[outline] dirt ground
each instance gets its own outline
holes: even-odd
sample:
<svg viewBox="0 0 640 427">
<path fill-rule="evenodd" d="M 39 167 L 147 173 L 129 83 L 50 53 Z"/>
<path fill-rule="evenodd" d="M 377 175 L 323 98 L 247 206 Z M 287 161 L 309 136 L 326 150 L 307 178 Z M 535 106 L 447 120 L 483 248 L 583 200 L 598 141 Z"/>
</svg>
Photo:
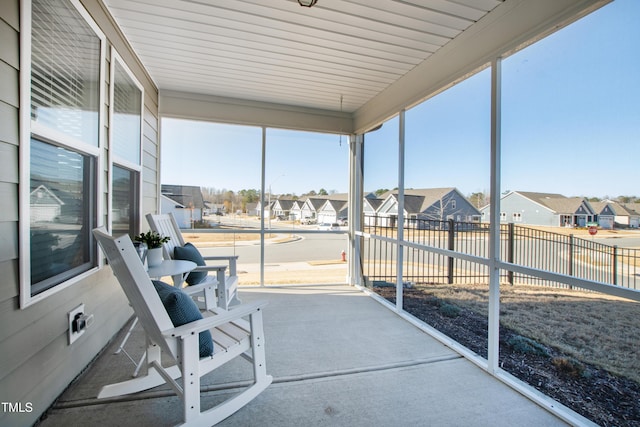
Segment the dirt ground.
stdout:
<svg viewBox="0 0 640 427">
<path fill-rule="evenodd" d="M 518 331 L 501 325 L 499 349 L 500 353 L 500 366 L 508 372 L 580 414 L 602 426 L 640 426 L 640 383 L 626 377 L 612 373 L 598 365 L 580 362 L 574 355 L 524 336 Z M 471 309 L 466 304 L 456 305 L 426 289 L 405 289 L 403 293 L 405 310 L 483 357 L 487 357 L 487 316 Z M 392 286 L 373 289 L 387 300 L 395 303 L 395 290 Z M 628 347 L 625 343 L 620 344 L 627 353 L 625 357 L 633 359 L 632 363 L 637 364 L 637 335 L 635 335 L 633 348 Z M 547 311 L 539 324 L 553 321 Z M 596 308 L 591 314 L 598 318 L 600 309 Z M 561 317 L 564 311 L 556 311 L 556 316 Z M 638 323 L 636 306 L 634 324 Z M 591 310 L 599 304 L 595 300 L 592 308 L 585 311 Z M 631 368 L 638 375 L 636 364 Z M 536 324 L 528 325 L 536 330 Z M 564 298 L 561 293 L 556 299 Z M 501 308 L 501 317 L 505 314 Z M 625 314 L 618 312 L 621 318 Z"/>
</svg>

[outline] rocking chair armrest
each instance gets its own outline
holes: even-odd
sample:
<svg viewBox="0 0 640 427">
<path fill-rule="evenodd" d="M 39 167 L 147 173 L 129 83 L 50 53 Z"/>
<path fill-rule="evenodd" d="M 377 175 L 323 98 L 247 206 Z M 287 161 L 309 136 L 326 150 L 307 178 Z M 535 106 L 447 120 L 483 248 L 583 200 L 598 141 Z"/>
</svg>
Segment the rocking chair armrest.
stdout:
<svg viewBox="0 0 640 427">
<path fill-rule="evenodd" d="M 259 301 L 249 304 L 241 304 L 234 307 L 233 310 L 228 311 L 220 310 L 218 314 L 188 323 L 184 325 L 163 331 L 163 335 L 173 337 L 178 337 L 198 333 L 241 318 L 258 312 L 267 305 L 267 301 Z"/>
<path fill-rule="evenodd" d="M 221 271 L 225 271 L 229 267 L 226 265 L 207 265 L 203 266 L 198 266 L 192 270 L 190 271 L 196 272 L 200 272 Z"/>
<path fill-rule="evenodd" d="M 223 255 L 221 256 L 204 256 L 203 258 L 206 260 L 230 260 L 228 261 L 237 260 L 239 257 L 239 255 Z"/>
<path fill-rule="evenodd" d="M 237 261 L 240 255 L 229 255 L 225 256 L 205 256 L 204 259 L 206 261 L 224 261 L 224 260 L 228 261 L 229 269 L 229 275 L 234 276 L 236 275 L 236 271 Z"/>
<path fill-rule="evenodd" d="M 201 292 L 207 288 L 212 286 L 217 288 L 218 282 L 215 278 L 211 277 L 204 283 L 200 283 L 193 285 L 189 285 L 181 288 L 182 291 L 189 295 L 193 295 Z"/>
</svg>

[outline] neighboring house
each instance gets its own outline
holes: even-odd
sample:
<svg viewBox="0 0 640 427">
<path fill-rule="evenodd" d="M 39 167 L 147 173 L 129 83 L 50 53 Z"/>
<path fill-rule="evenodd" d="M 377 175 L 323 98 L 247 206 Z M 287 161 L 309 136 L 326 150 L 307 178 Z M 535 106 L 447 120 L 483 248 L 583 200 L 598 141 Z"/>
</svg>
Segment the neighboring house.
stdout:
<svg viewBox="0 0 640 427">
<path fill-rule="evenodd" d="M 363 221 L 365 226 L 376 226 L 376 213 L 382 203 L 383 203 L 384 199 L 379 198 L 373 197 L 364 197 L 363 210 L 364 217 Z"/>
<path fill-rule="evenodd" d="M 290 218 L 290 213 L 294 203 L 294 199 L 281 199 L 279 198 L 273 203 L 272 212 L 273 217 L 283 216 L 288 219 Z"/>
<path fill-rule="evenodd" d="M 62 215 L 62 207 L 65 203 L 53 193 L 50 189 L 43 185 L 38 185 L 30 194 L 31 221 L 35 223 L 42 222 L 53 222 Z"/>
<path fill-rule="evenodd" d="M 318 223 L 334 223 L 338 222 L 338 218 L 346 218 L 348 214 L 348 205 L 347 201 L 339 200 L 328 199 L 322 206 L 318 211 Z"/>
<path fill-rule="evenodd" d="M 219 204 L 208 202 L 204 202 L 205 206 L 205 210 L 204 215 L 216 215 L 225 213 L 225 208 L 224 204 Z"/>
<path fill-rule="evenodd" d="M 192 222 L 193 220 L 191 215 L 193 211 L 190 209 L 188 209 L 183 205 L 168 197 L 164 195 L 161 195 L 160 202 L 161 203 L 160 210 L 163 213 L 172 213 L 177 222 L 179 227 L 183 229 L 187 229 L 192 228 Z"/>
<path fill-rule="evenodd" d="M 348 199 L 348 193 L 335 193 L 334 194 L 321 196 L 317 195 L 311 196 L 307 198 L 301 209 L 301 218 L 309 217 L 317 220 L 318 223 L 327 222 L 336 222 L 334 221 L 322 220 L 319 215 L 321 210 L 327 201 L 327 200 L 331 200 L 339 202 L 346 203 Z M 327 212 L 327 219 L 331 217 L 331 213 Z"/>
<path fill-rule="evenodd" d="M 455 188 L 432 188 L 430 189 L 406 189 L 404 195 L 404 208 L 405 226 L 410 227 L 415 226 L 419 227 L 421 222 L 417 220 L 430 220 L 445 221 L 451 219 L 457 222 L 480 222 L 480 212 Z M 386 226 L 396 226 L 398 214 L 398 191 L 393 191 L 388 193 L 377 211 L 378 224 Z"/>
<path fill-rule="evenodd" d="M 613 201 L 605 201 L 601 202 L 590 202 L 598 214 L 598 223 L 600 227 L 605 229 L 622 228 L 639 228 L 640 222 L 640 205 L 632 203 L 620 203 Z"/>
<path fill-rule="evenodd" d="M 557 227 L 561 226 L 568 227 L 584 227 L 596 221 L 598 215 L 586 199 L 581 197 L 567 197 L 560 194 L 512 191 L 500 197 L 500 221 L 532 225 Z M 489 214 L 490 204 L 481 209 L 482 222 L 489 222 Z"/>
<path fill-rule="evenodd" d="M 597 222 L 599 227 L 603 229 L 613 229 L 615 225 L 615 212 L 611 202 L 605 201 L 603 202 L 590 202 L 593 209 L 597 214 Z"/>
<path fill-rule="evenodd" d="M 246 203 L 245 208 L 246 214 L 249 216 L 257 216 L 259 215 L 259 211 L 258 207 L 259 203 L 253 202 L 251 203 Z"/>
<path fill-rule="evenodd" d="M 256 211 L 258 216 L 260 216 L 261 211 L 262 213 L 265 218 L 269 218 L 270 212 L 272 211 L 275 201 L 270 201 L 270 205 L 268 201 L 267 202 L 263 209 L 261 202 L 257 202 L 256 207 Z M 270 206 L 271 208 L 268 207 Z"/>
<path fill-rule="evenodd" d="M 619 203 L 615 202 L 611 204 L 613 208 L 615 214 L 614 223 L 615 221 L 615 226 L 633 228 L 639 228 L 640 224 L 640 205 L 635 203 Z"/>
<path fill-rule="evenodd" d="M 185 222 L 188 218 L 189 224 L 187 228 L 191 228 L 191 221 L 202 221 L 204 212 L 206 208 L 200 187 L 194 186 L 168 185 L 163 184 L 161 188 L 162 196 L 166 197 L 174 201 L 174 208 L 170 210 L 176 217 L 181 216 Z M 178 214 L 178 209 L 188 210 L 189 212 L 183 211 Z M 169 211 L 160 210 L 163 213 L 168 213 Z"/>
<path fill-rule="evenodd" d="M 306 200 L 301 199 L 295 200 L 294 199 L 290 212 L 290 219 L 294 221 L 303 219 L 302 218 L 302 206 L 304 205 L 304 201 Z"/>
<path fill-rule="evenodd" d="M 305 201 L 301 209 L 301 219 L 309 217 L 313 219 L 317 219 L 318 211 L 326 201 L 327 199 L 326 197 L 318 196 L 314 196 L 312 197 L 308 197 Z"/>
<path fill-rule="evenodd" d="M 626 209 L 627 209 L 630 215 L 628 224 L 629 228 L 640 228 L 640 203 L 630 203 L 626 204 L 622 204 L 621 206 Z"/>
</svg>

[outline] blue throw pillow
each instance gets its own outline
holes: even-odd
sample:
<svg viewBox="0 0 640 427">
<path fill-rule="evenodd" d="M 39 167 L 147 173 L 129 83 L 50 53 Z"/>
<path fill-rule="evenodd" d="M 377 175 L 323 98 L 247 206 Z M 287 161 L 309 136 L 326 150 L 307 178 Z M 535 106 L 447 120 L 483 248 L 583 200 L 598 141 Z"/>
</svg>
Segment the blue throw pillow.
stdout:
<svg viewBox="0 0 640 427">
<path fill-rule="evenodd" d="M 189 296 L 179 289 L 160 281 L 153 280 L 153 284 L 174 326 L 177 327 L 193 321 L 202 319 L 203 317 L 194 301 Z M 213 352 L 213 345 L 212 336 L 208 330 L 199 333 L 199 351 L 200 357 L 209 357 Z"/>
<path fill-rule="evenodd" d="M 186 260 L 194 262 L 199 266 L 205 266 L 206 264 L 204 259 L 196 247 L 190 243 L 186 243 L 184 247 L 176 246 L 174 249 L 174 259 L 179 260 Z M 202 282 L 207 277 L 207 272 L 195 272 L 191 271 L 185 281 L 190 285 L 194 285 Z"/>
</svg>

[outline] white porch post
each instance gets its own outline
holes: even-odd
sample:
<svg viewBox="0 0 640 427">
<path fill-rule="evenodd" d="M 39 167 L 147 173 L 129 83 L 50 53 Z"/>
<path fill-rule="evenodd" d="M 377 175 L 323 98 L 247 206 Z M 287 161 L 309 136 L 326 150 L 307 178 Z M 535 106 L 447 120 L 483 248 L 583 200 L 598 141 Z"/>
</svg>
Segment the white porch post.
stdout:
<svg viewBox="0 0 640 427">
<path fill-rule="evenodd" d="M 491 68 L 491 160 L 490 205 L 489 256 L 489 302 L 488 325 L 488 370 L 491 374 L 495 374 L 499 366 L 499 321 L 500 299 L 500 271 L 499 267 L 500 257 L 500 194 L 501 156 L 501 59 L 497 58 L 492 61 Z"/>
<path fill-rule="evenodd" d="M 348 231 L 349 244 L 347 253 L 348 269 L 347 283 L 351 285 L 364 285 L 362 276 L 361 255 L 361 237 L 355 235 L 356 231 L 362 231 L 363 205 L 363 170 L 362 168 L 364 135 L 360 134 L 358 135 L 350 135 L 349 139 L 350 147 L 349 172 L 349 180 Z"/>
<path fill-rule="evenodd" d="M 261 209 L 260 216 L 260 287 L 264 286 L 264 276 L 265 254 L 265 228 L 264 230 L 265 223 L 264 219 L 265 193 L 265 176 L 266 154 L 266 129 L 263 125 L 262 132 L 261 175 L 260 209 Z"/>
<path fill-rule="evenodd" d="M 405 111 L 404 109 L 399 112 L 398 158 L 398 200 L 397 233 L 397 239 L 396 284 L 396 310 L 401 311 L 403 307 L 403 270 L 404 248 L 401 243 L 404 239 L 404 216 L 405 204 L 404 181 L 405 157 Z"/>
</svg>

